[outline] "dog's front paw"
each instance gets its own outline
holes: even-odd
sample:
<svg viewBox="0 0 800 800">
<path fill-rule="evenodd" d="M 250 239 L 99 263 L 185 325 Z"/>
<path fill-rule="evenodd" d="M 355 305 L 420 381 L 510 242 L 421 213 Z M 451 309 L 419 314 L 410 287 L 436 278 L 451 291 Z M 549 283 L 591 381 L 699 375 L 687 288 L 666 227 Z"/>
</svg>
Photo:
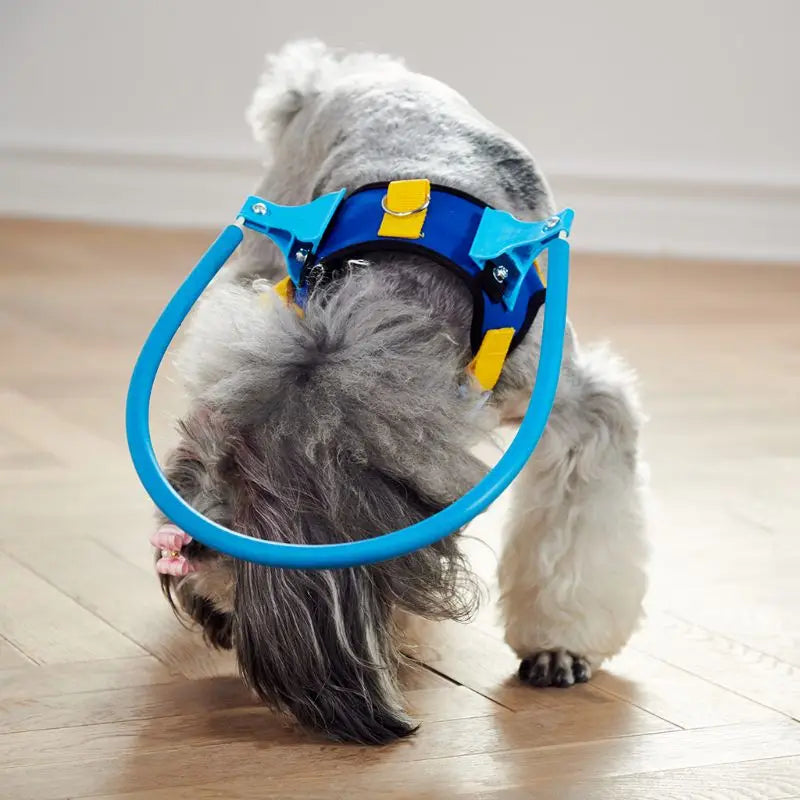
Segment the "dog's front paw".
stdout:
<svg viewBox="0 0 800 800">
<path fill-rule="evenodd" d="M 565 650 L 551 650 L 538 652 L 521 661 L 518 672 L 520 680 L 533 686 L 540 687 L 546 687 L 553 686 L 561 688 L 567 688 L 577 683 L 587 682 L 591 676 L 591 668 L 587 660 L 580 656 L 574 655 Z"/>
</svg>

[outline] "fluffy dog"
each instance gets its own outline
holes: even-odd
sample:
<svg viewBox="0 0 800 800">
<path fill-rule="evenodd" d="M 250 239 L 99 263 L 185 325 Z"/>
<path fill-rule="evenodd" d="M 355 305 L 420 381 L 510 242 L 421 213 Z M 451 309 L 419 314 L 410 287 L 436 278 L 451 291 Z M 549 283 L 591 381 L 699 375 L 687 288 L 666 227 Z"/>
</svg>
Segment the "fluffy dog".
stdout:
<svg viewBox="0 0 800 800">
<path fill-rule="evenodd" d="M 210 518 L 252 536 L 294 543 L 324 543 L 364 538 L 414 523 L 449 505 L 486 474 L 472 447 L 500 421 L 519 419 L 529 400 L 538 359 L 542 313 L 509 359 L 489 403 L 479 410 L 475 397 L 461 390 L 470 353 L 471 294 L 457 277 L 421 256 L 381 251 L 342 266 L 331 282 L 311 292 L 304 319 L 274 299 L 269 287 L 285 274 L 281 256 L 266 238 L 249 232 L 234 261 L 199 303 L 177 362 L 192 402 L 166 474 L 185 499 Z M 570 326 L 558 393 L 545 434 L 533 457 L 513 486 L 512 511 L 499 566 L 500 604 L 508 643 L 520 658 L 520 679 L 538 687 L 586 681 L 602 661 L 620 650 L 636 626 L 645 589 L 644 484 L 637 443 L 640 419 L 631 372 L 603 349 L 581 350 Z M 429 618 L 467 619 L 476 607 L 476 584 L 454 536 L 408 556 L 375 566 L 329 571 L 283 571 L 232 559 L 188 542 L 183 574 L 161 576 L 171 603 L 200 623 L 211 645 L 235 649 L 243 678 L 265 702 L 336 739 L 380 744 L 412 733 L 416 724 L 405 714 L 397 682 L 401 638 L 400 611 Z M 436 80 L 411 72 L 395 59 L 371 54 L 339 55 L 317 42 L 300 42 L 271 57 L 247 115 L 256 137 L 264 146 L 266 171 L 256 193 L 282 204 L 303 204 L 325 192 L 376 182 L 421 177 L 467 192 L 522 219 L 543 219 L 555 210 L 550 190 L 530 155 L 519 143 L 485 119 L 459 94 Z M 156 541 L 172 536 L 178 548 L 187 538 L 167 526 Z"/>
</svg>

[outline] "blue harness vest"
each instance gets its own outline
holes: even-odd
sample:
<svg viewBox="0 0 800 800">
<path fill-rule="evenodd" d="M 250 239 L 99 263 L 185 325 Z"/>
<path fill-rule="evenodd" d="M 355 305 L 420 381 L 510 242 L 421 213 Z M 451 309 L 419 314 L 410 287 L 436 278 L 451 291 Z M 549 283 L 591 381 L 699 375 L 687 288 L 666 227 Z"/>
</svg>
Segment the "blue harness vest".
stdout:
<svg viewBox="0 0 800 800">
<path fill-rule="evenodd" d="M 483 391 L 491 391 L 499 379 L 505 359 L 523 339 L 545 299 L 546 289 L 535 259 L 551 240 L 568 233 L 573 215 L 569 209 L 543 222 L 523 222 L 465 193 L 421 179 L 366 185 L 345 197 L 345 191 L 325 195 L 304 206 L 284 207 L 251 196 L 240 213 L 246 224 L 269 236 L 282 249 L 288 265 L 288 278 L 275 288 L 302 310 L 315 287 L 329 280 L 343 260 L 382 250 L 414 252 L 425 256 L 448 268 L 466 284 L 474 300 L 470 338 L 473 357 L 469 370 Z"/>
<path fill-rule="evenodd" d="M 494 329 L 511 328 L 515 331 L 509 352 L 517 346 L 529 328 L 545 298 L 545 287 L 537 269 L 529 269 L 520 282 L 514 304 L 503 303 L 504 282 L 497 279 L 507 273 L 487 258 L 482 267 L 470 254 L 487 205 L 470 195 L 442 186 L 431 186 L 429 204 L 420 239 L 412 239 L 396 236 L 379 236 L 378 232 L 385 214 L 381 203 L 387 192 L 388 183 L 363 186 L 341 202 L 317 250 L 305 264 L 299 276 L 300 291 L 294 297 L 302 306 L 310 272 L 322 268 L 326 274 L 342 260 L 378 251 L 408 251 L 425 256 L 447 268 L 462 280 L 470 291 L 474 304 L 470 338 L 473 355 L 477 354 L 487 332 Z"/>
</svg>

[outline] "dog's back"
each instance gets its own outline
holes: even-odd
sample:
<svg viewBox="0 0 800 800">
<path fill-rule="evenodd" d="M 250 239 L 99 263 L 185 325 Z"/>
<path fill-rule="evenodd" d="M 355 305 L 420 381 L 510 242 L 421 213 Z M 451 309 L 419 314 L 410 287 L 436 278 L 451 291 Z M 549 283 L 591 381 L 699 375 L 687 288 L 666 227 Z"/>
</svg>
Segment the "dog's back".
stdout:
<svg viewBox="0 0 800 800">
<path fill-rule="evenodd" d="M 266 173 L 257 192 L 279 203 L 302 204 L 325 192 L 382 181 L 421 177 L 468 193 L 524 219 L 543 219 L 555 211 L 550 189 L 528 151 L 511 136 L 485 118 L 454 90 L 437 80 L 408 70 L 399 60 L 376 54 L 338 54 L 319 42 L 303 41 L 290 44 L 270 58 L 247 114 L 255 137 L 263 144 Z M 263 237 L 249 236 L 241 267 L 250 271 L 282 273 L 283 266 Z"/>
</svg>

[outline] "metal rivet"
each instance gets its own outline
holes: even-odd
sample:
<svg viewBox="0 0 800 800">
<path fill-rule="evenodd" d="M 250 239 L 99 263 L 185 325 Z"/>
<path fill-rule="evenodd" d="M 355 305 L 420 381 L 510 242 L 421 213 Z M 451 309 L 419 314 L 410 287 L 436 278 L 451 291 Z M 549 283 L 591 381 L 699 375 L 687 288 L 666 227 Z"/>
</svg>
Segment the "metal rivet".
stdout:
<svg viewBox="0 0 800 800">
<path fill-rule="evenodd" d="M 507 267 L 503 265 L 498 265 L 493 268 L 493 276 L 497 281 L 501 283 L 505 281 L 508 277 L 509 271 Z"/>
<path fill-rule="evenodd" d="M 267 205 L 261 202 L 259 202 L 252 205 L 251 209 L 254 213 L 259 215 L 263 215 L 267 214 Z"/>
<path fill-rule="evenodd" d="M 561 221 L 559 216 L 552 216 L 545 221 L 543 225 L 543 230 L 547 231 L 552 229 L 556 227 Z"/>
<path fill-rule="evenodd" d="M 301 248 L 296 251 L 295 255 L 295 259 L 301 263 L 305 262 L 309 254 L 308 249 Z"/>
</svg>

